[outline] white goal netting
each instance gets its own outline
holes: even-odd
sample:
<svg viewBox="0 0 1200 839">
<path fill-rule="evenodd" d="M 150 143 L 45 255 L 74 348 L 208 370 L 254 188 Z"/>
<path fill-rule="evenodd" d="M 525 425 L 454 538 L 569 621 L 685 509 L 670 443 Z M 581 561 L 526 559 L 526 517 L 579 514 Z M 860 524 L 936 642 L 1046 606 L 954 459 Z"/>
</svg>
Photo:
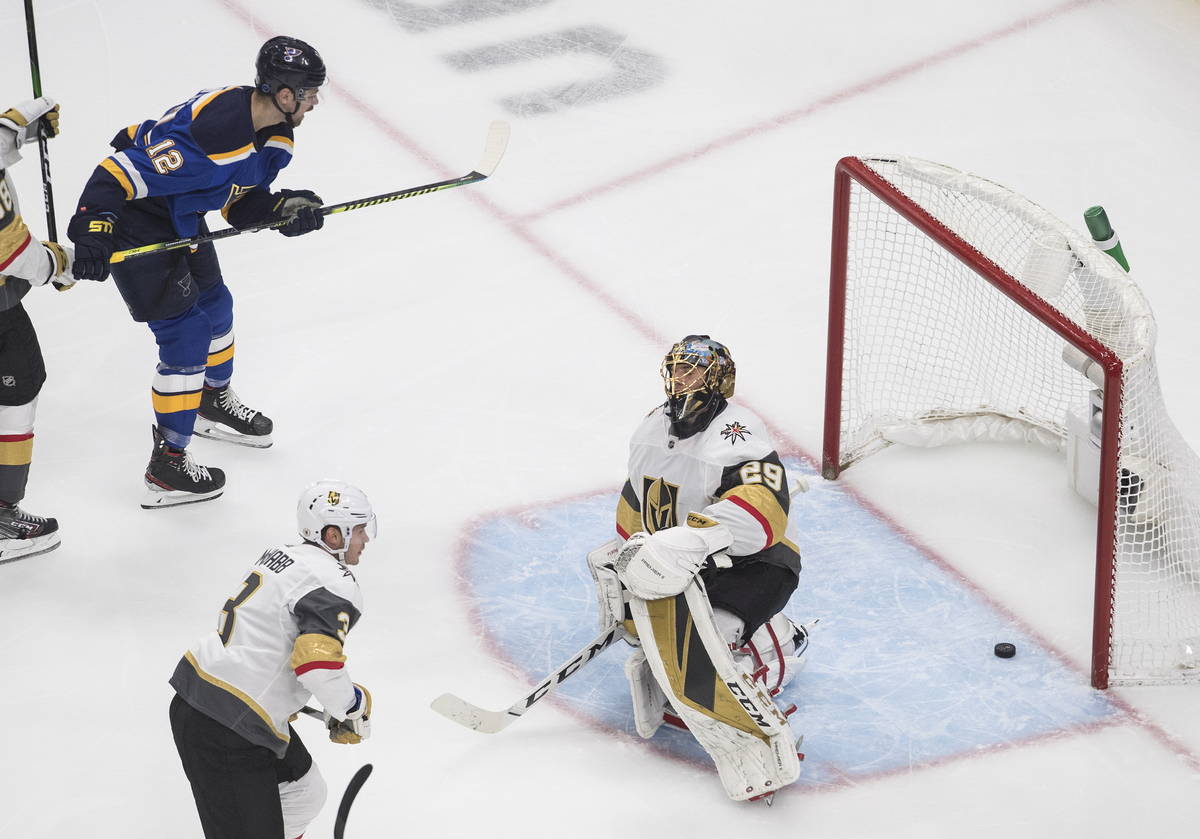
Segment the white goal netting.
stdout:
<svg viewBox="0 0 1200 839">
<path fill-rule="evenodd" d="M 1113 572 L 1099 583 L 1096 650 L 1104 659 L 1093 658 L 1093 683 L 1164 683 L 1200 679 L 1200 462 L 1167 416 L 1154 363 L 1155 323 L 1149 305 L 1128 274 L 1093 242 L 1020 195 L 992 182 L 926 161 L 863 159 L 864 174 L 851 178 L 845 257 L 845 311 L 837 462 L 840 469 L 894 442 L 927 445 L 974 439 L 1022 439 L 1050 445 L 1074 455 L 1074 470 L 1092 473 L 1100 499 L 1099 517 L 1111 523 L 1112 545 L 1097 545 L 1099 568 L 1111 557 Z M 1101 475 L 1103 371 L 1080 352 L 1080 334 L 1120 359 L 1120 428 L 1109 425 L 1107 437 L 1118 468 Z M 935 223 L 912 210 L 903 197 L 922 209 L 975 255 L 965 262 Z M 1070 435 L 1071 415 L 1079 416 L 1075 439 Z M 1096 457 L 1089 468 L 1089 445 Z"/>
</svg>

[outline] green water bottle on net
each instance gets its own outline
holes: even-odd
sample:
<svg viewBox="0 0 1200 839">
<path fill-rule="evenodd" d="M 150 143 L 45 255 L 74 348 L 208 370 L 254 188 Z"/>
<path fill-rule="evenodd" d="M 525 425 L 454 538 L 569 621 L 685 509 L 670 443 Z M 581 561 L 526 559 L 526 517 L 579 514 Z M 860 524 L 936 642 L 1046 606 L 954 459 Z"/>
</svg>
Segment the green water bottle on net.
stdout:
<svg viewBox="0 0 1200 839">
<path fill-rule="evenodd" d="M 1088 208 L 1084 213 L 1084 220 L 1093 239 L 1103 251 L 1115 259 L 1125 271 L 1129 272 L 1129 266 L 1118 237 L 1114 231 L 1103 207 L 1098 205 Z"/>
</svg>

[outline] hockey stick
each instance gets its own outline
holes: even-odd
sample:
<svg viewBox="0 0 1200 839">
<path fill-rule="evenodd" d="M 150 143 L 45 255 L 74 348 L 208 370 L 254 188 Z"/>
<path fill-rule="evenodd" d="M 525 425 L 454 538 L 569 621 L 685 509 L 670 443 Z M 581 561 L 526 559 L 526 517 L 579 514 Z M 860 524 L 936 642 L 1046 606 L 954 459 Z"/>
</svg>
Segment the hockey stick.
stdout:
<svg viewBox="0 0 1200 839">
<path fill-rule="evenodd" d="M 318 720 L 324 722 L 324 714 L 320 711 L 306 705 L 301 708 L 299 712 Z"/>
<path fill-rule="evenodd" d="M 489 177 L 497 168 L 507 146 L 510 129 L 507 122 L 495 121 L 490 124 L 484 151 L 479 164 L 476 169 L 461 177 L 408 188 L 370 197 L 322 207 L 317 211 L 323 216 L 340 213 L 477 183 Z M 190 238 L 150 244 L 114 252 L 109 263 L 115 263 L 147 254 L 179 249 L 243 234 L 281 227 L 287 224 L 289 220 L 280 220 L 274 222 L 241 229 L 231 227 Z"/>
<path fill-rule="evenodd" d="M 373 770 L 373 764 L 365 764 L 353 775 L 342 797 L 336 816 L 333 834 L 335 839 L 344 839 L 346 821 L 347 821 L 350 809 L 357 795 Z"/>
<path fill-rule="evenodd" d="M 482 733 L 499 733 L 524 714 L 527 710 L 614 642 L 621 634 L 621 625 L 613 623 L 606 627 L 590 642 L 553 673 L 540 682 L 532 691 L 505 710 L 497 711 L 486 710 L 470 703 L 451 693 L 446 693 L 433 700 L 430 707 L 436 712 L 461 725 Z"/>
<path fill-rule="evenodd" d="M 47 143 L 48 139 L 45 124 L 39 119 L 38 141 L 43 185 L 43 191 L 47 222 L 48 234 L 51 241 L 58 241 Z M 39 99 L 42 95 L 42 89 L 32 0 L 24 0 L 33 91 L 34 97 Z"/>
</svg>

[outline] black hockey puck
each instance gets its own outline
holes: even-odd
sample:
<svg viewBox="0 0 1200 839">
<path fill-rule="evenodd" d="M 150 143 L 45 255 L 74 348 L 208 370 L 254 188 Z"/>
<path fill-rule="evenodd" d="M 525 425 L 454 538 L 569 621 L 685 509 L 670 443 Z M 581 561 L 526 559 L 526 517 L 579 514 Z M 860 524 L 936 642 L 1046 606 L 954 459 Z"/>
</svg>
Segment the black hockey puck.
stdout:
<svg viewBox="0 0 1200 839">
<path fill-rule="evenodd" d="M 995 644 L 994 651 L 995 656 L 1002 658 L 1011 658 L 1015 656 L 1016 652 L 1015 644 L 1004 642 Z"/>
</svg>

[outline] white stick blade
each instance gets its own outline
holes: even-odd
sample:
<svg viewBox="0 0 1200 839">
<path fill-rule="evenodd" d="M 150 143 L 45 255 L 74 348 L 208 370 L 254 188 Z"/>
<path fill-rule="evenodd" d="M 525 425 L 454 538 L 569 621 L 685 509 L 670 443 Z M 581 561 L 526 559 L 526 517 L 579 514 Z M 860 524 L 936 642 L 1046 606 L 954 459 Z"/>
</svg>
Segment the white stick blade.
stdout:
<svg viewBox="0 0 1200 839">
<path fill-rule="evenodd" d="M 497 733 L 509 725 L 517 717 L 504 712 L 490 711 L 471 704 L 450 693 L 445 693 L 431 702 L 430 708 L 445 717 L 463 726 L 482 733 Z"/>
<path fill-rule="evenodd" d="M 490 123 L 484 153 L 476 171 L 486 176 L 490 176 L 498 166 L 506 150 L 510 134 L 510 126 L 506 121 L 497 120 Z"/>
</svg>

